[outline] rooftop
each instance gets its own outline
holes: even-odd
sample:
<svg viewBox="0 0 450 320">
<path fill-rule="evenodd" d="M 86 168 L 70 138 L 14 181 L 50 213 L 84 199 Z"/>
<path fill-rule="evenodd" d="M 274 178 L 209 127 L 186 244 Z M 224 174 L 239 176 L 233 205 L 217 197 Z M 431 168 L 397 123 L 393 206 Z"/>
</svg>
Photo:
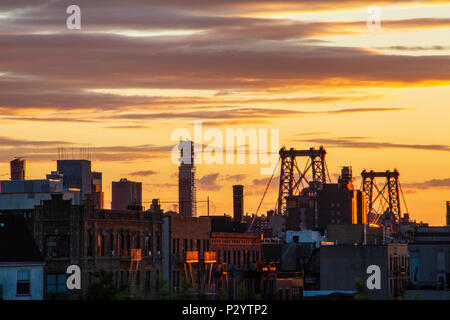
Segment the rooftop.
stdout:
<svg viewBox="0 0 450 320">
<path fill-rule="evenodd" d="M 14 215 L 0 215 L 0 262 L 43 262 L 44 260 L 32 236 L 27 227 L 24 219 L 22 216 Z"/>
</svg>

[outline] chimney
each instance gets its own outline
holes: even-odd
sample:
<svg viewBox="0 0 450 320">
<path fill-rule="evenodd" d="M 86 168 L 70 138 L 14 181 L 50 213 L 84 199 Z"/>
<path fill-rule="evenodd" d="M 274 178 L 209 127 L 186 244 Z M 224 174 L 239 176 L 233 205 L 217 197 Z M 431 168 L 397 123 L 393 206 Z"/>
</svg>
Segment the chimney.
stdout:
<svg viewBox="0 0 450 320">
<path fill-rule="evenodd" d="M 242 222 L 244 207 L 243 188 L 243 185 L 234 185 L 233 188 L 233 217 L 234 221 Z"/>
</svg>

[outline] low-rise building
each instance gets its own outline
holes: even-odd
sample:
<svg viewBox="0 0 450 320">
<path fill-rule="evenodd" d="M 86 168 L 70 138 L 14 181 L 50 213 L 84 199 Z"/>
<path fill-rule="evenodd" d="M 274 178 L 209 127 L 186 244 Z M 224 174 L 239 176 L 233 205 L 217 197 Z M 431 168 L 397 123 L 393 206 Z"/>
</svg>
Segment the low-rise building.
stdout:
<svg viewBox="0 0 450 320">
<path fill-rule="evenodd" d="M 401 296 L 407 287 L 409 279 L 409 264 L 408 245 L 403 243 L 394 243 L 383 245 L 346 245 L 322 246 L 320 250 L 320 290 L 331 291 L 355 291 L 355 280 L 360 279 L 365 285 L 368 278 L 372 273 L 368 274 L 367 271 L 369 266 L 377 266 L 380 270 L 380 278 L 381 288 L 377 289 L 369 290 L 370 297 L 374 299 L 386 299 Z"/>
<path fill-rule="evenodd" d="M 46 261 L 44 282 L 46 299 L 77 299 L 86 294 L 90 283 L 95 281 L 93 273 L 102 270 L 113 273 L 113 279 L 115 286 L 128 285 L 127 295 L 131 297 L 137 295 L 147 298 L 158 297 L 158 280 L 162 270 L 162 246 L 163 232 L 162 228 L 163 214 L 156 200 L 153 206 L 153 210 L 147 212 L 135 211 L 100 210 L 90 206 L 73 206 L 70 201 L 63 199 L 61 194 L 53 194 L 51 200 L 43 201 L 41 206 L 36 207 L 34 214 L 34 237 Z M 65 285 L 66 279 L 66 270 L 69 265 L 78 265 L 81 270 L 81 290 L 74 290 L 68 291 Z"/>
<path fill-rule="evenodd" d="M 450 227 L 425 227 L 416 229 L 415 240 L 409 244 L 410 264 L 410 271 L 412 288 L 424 290 L 450 290 Z"/>
<path fill-rule="evenodd" d="M 11 215 L 0 215 L 0 300 L 42 300 L 44 291 L 44 260 L 28 229 L 23 217 Z"/>
</svg>

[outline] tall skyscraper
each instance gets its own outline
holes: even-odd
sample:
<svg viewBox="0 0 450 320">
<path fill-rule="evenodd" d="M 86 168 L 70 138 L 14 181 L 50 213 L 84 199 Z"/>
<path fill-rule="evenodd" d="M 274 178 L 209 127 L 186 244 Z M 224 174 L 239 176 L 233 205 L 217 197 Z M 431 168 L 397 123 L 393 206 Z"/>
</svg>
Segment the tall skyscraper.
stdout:
<svg viewBox="0 0 450 320">
<path fill-rule="evenodd" d="M 11 180 L 25 180 L 27 175 L 27 162 L 25 159 L 18 157 L 10 162 Z"/>
<path fill-rule="evenodd" d="M 196 193 L 195 176 L 194 153 L 194 143 L 191 141 L 180 141 L 179 146 L 180 153 L 181 159 L 179 169 L 179 214 L 182 216 L 195 217 L 197 216 L 196 207 Z"/>
<path fill-rule="evenodd" d="M 112 197 L 111 210 L 127 210 L 129 206 L 138 207 L 142 207 L 142 183 L 130 181 L 124 178 L 117 182 L 112 182 Z"/>
<path fill-rule="evenodd" d="M 244 207 L 244 198 L 243 191 L 244 187 L 241 185 L 234 185 L 233 188 L 233 219 L 236 221 L 242 221 L 243 217 Z"/>
<path fill-rule="evenodd" d="M 57 160 L 57 171 L 63 175 L 63 185 L 65 190 L 72 188 L 80 189 L 81 197 L 82 201 L 86 200 L 92 192 L 92 182 L 91 161 L 87 160 Z"/>
<path fill-rule="evenodd" d="M 447 226 L 450 227 L 450 201 L 447 201 L 446 206 L 447 210 L 446 221 Z"/>
</svg>

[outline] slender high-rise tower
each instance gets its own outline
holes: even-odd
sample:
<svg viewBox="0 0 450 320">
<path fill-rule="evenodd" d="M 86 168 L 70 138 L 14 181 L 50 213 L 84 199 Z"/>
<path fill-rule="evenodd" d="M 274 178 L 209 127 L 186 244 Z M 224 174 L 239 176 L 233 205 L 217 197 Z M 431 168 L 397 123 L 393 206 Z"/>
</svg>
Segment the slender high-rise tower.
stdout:
<svg viewBox="0 0 450 320">
<path fill-rule="evenodd" d="M 179 214 L 182 216 L 195 217 L 197 216 L 196 207 L 196 195 L 195 176 L 194 153 L 194 142 L 187 140 L 183 141 L 180 141 L 179 146 L 180 154 L 179 179 Z"/>
</svg>

